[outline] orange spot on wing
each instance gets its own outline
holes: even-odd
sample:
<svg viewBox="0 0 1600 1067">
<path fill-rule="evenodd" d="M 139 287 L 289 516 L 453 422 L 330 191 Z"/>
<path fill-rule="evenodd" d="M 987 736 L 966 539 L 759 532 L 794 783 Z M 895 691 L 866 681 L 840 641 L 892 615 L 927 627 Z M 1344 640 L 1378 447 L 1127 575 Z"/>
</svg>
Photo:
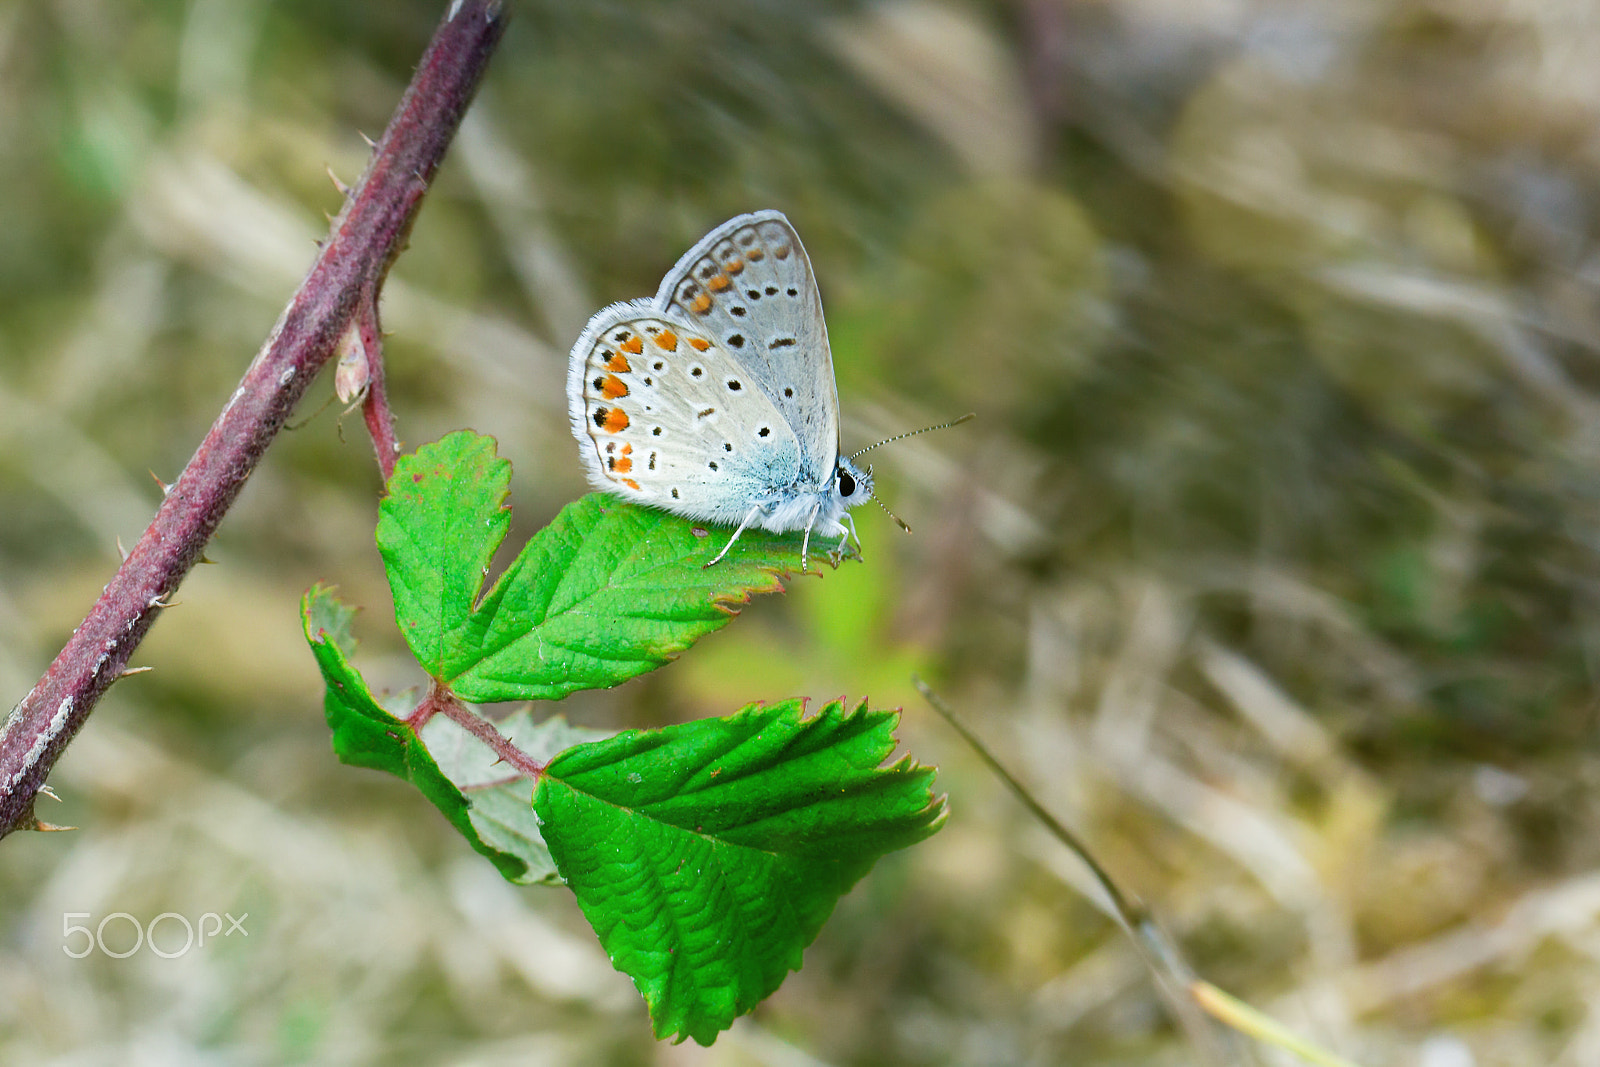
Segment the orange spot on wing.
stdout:
<svg viewBox="0 0 1600 1067">
<path fill-rule="evenodd" d="M 608 433 L 618 433 L 627 428 L 630 422 L 627 416 L 621 409 L 613 408 L 606 415 L 600 428 Z"/>
<path fill-rule="evenodd" d="M 625 457 L 616 459 L 612 465 L 611 469 L 619 473 L 628 473 L 631 469 L 632 463 L 631 458 Z"/>
<path fill-rule="evenodd" d="M 727 290 L 732 284 L 731 280 L 726 273 L 720 273 L 708 280 L 707 287 L 715 292 L 721 292 Z"/>
<path fill-rule="evenodd" d="M 746 258 L 751 261 L 759 261 L 763 259 L 765 254 L 763 250 L 759 248 L 752 248 L 746 253 Z"/>
<path fill-rule="evenodd" d="M 640 486 L 635 480 L 628 478 L 619 479 L 623 484 L 636 491 L 640 491 Z"/>
<path fill-rule="evenodd" d="M 606 376 L 602 384 L 601 393 L 607 399 L 614 399 L 628 395 L 629 390 L 626 384 L 614 374 Z"/>
<path fill-rule="evenodd" d="M 677 335 L 669 330 L 661 330 L 653 339 L 657 346 L 667 351 L 675 351 L 677 347 L 678 341 Z"/>
<path fill-rule="evenodd" d="M 624 355 L 619 352 L 612 354 L 605 364 L 605 369 L 615 373 L 626 373 L 632 369 Z"/>
<path fill-rule="evenodd" d="M 710 310 L 713 304 L 713 300 L 709 294 L 701 291 L 693 300 L 690 306 L 692 311 L 698 314 L 704 315 Z"/>
<path fill-rule="evenodd" d="M 741 272 L 744 268 L 745 264 L 742 259 L 734 258 L 723 265 L 724 271 L 730 275 L 735 275 Z"/>
<path fill-rule="evenodd" d="M 624 444 L 620 454 L 626 456 L 631 454 L 633 450 L 631 444 Z"/>
<path fill-rule="evenodd" d="M 703 352 L 709 349 L 710 343 L 707 339 L 698 337 L 691 337 L 689 340 L 690 345 L 698 351 Z"/>
<path fill-rule="evenodd" d="M 634 354 L 638 354 L 642 352 L 643 342 L 639 335 L 635 334 L 620 346 L 624 351 Z"/>
</svg>

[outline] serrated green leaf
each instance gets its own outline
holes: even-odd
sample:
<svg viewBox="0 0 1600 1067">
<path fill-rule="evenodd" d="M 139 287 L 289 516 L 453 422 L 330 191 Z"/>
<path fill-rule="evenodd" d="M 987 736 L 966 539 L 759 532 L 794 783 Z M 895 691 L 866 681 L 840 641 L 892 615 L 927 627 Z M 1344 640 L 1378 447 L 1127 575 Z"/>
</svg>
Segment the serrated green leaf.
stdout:
<svg viewBox="0 0 1600 1067">
<path fill-rule="evenodd" d="M 305 634 L 325 680 L 325 711 L 337 757 L 345 764 L 383 770 L 411 782 L 435 805 L 475 849 L 492 861 L 507 880 L 524 881 L 530 877 L 530 866 L 522 857 L 489 844 L 474 826 L 471 803 L 440 769 L 409 725 L 383 709 L 346 656 L 355 649 L 348 626 L 352 611 L 338 602 L 329 589 L 319 584 L 310 589 L 301 602 Z"/>
<path fill-rule="evenodd" d="M 398 459 L 380 507 L 376 539 L 388 573 L 398 623 L 418 663 L 434 678 L 450 679 L 476 658 L 473 607 L 491 560 L 509 528 L 510 512 L 506 505 L 511 471 L 510 462 L 496 457 L 494 439 L 459 430 Z"/>
<path fill-rule="evenodd" d="M 798 540 L 749 530 L 714 568 L 704 566 L 723 546 L 731 531 L 705 529 L 658 510 L 636 506 L 604 494 L 591 494 L 565 507 L 552 523 L 534 537 L 481 603 L 480 615 L 484 620 L 478 661 L 449 681 L 457 695 L 479 703 L 524 699 L 556 699 L 582 689 L 609 687 L 656 668 L 730 620 L 751 594 L 782 591 L 780 572 L 798 569 Z"/>
<path fill-rule="evenodd" d="M 779 986 L 841 897 L 886 852 L 913 844 L 935 832 L 945 819 L 944 800 L 931 797 L 932 770 L 904 758 L 890 767 L 880 766 L 893 750 L 897 714 L 831 704 L 807 719 L 800 701 L 788 701 L 654 731 L 634 731 L 565 751 L 550 764 L 533 797 L 549 851 L 616 967 L 631 977 L 645 998 L 657 1036 L 691 1037 L 704 1045 Z"/>
<path fill-rule="evenodd" d="M 726 545 L 731 530 L 708 530 L 678 517 L 596 493 L 572 503 L 533 538 L 477 604 L 483 575 L 507 527 L 508 464 L 493 457 L 493 440 L 462 430 L 399 460 L 382 506 L 377 533 L 403 634 L 422 667 L 464 700 L 481 703 L 562 697 L 577 690 L 613 686 L 659 666 L 726 622 L 753 593 L 782 591 L 780 574 L 797 569 L 801 537 L 748 530 L 714 568 L 703 566 Z"/>
<path fill-rule="evenodd" d="M 438 767 L 470 802 L 469 817 L 478 836 L 490 846 L 520 858 L 527 868 L 515 882 L 556 884 L 561 880 L 542 838 L 531 802 L 534 782 L 511 772 L 493 751 L 451 719 L 441 715 L 430 720 L 420 732 L 420 738 Z M 495 723 L 502 735 L 523 752 L 542 764 L 573 745 L 597 741 L 612 736 L 610 732 L 572 726 L 560 715 L 536 723 L 526 707 Z"/>
</svg>

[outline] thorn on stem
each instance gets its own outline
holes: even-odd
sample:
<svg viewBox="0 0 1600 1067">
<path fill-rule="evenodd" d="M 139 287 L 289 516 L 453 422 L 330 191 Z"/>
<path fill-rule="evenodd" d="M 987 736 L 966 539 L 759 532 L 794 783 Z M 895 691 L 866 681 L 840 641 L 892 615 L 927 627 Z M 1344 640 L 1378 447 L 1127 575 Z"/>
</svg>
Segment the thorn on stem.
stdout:
<svg viewBox="0 0 1600 1067">
<path fill-rule="evenodd" d="M 126 668 L 119 674 L 119 678 L 125 678 L 130 676 L 145 673 L 154 669 L 150 666 L 141 666 L 137 667 Z"/>
<path fill-rule="evenodd" d="M 60 802 L 61 798 L 55 793 L 53 789 L 46 784 L 40 786 L 37 792 Z"/>
<path fill-rule="evenodd" d="M 116 547 L 120 558 L 122 562 L 127 562 L 128 554 L 120 539 L 120 535 L 115 538 Z"/>
<path fill-rule="evenodd" d="M 328 165 L 326 169 L 327 175 L 337 191 L 342 195 L 348 195 L 351 188 L 337 176 L 332 169 L 331 165 Z"/>
<path fill-rule="evenodd" d="M 153 470 L 150 470 L 149 473 L 153 480 L 155 480 L 156 484 L 161 487 L 163 497 L 169 495 L 173 485 L 162 481 L 160 477 L 155 474 Z"/>
</svg>

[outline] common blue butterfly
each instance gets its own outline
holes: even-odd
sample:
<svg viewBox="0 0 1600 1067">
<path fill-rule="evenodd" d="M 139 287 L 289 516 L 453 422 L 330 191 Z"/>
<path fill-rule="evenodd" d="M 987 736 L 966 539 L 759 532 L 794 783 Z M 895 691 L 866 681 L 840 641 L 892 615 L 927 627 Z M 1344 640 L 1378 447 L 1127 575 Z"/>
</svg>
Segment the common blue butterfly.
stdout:
<svg viewBox="0 0 1600 1067">
<path fill-rule="evenodd" d="M 747 527 L 783 532 L 803 529 L 802 569 L 813 530 L 839 537 L 837 551 L 856 535 L 848 509 L 872 497 L 872 477 L 839 452 L 838 401 L 821 301 L 808 256 L 784 214 L 769 210 L 734 217 L 706 235 L 667 273 L 655 297 L 613 304 L 594 315 L 571 350 L 568 384 L 569 418 L 589 480 L 595 488 L 697 521 L 738 526 L 733 536 L 707 567 L 719 561 Z"/>
</svg>

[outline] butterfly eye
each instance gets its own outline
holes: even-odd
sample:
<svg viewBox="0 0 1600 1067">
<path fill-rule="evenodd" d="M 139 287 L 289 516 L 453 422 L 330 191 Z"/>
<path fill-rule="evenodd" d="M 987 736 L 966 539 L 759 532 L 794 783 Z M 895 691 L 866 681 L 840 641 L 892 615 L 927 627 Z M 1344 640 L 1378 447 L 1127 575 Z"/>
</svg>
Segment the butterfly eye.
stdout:
<svg viewBox="0 0 1600 1067">
<path fill-rule="evenodd" d="M 839 472 L 838 480 L 841 496 L 846 497 L 852 496 L 855 492 L 857 487 L 855 480 L 849 472 L 841 469 Z"/>
</svg>

